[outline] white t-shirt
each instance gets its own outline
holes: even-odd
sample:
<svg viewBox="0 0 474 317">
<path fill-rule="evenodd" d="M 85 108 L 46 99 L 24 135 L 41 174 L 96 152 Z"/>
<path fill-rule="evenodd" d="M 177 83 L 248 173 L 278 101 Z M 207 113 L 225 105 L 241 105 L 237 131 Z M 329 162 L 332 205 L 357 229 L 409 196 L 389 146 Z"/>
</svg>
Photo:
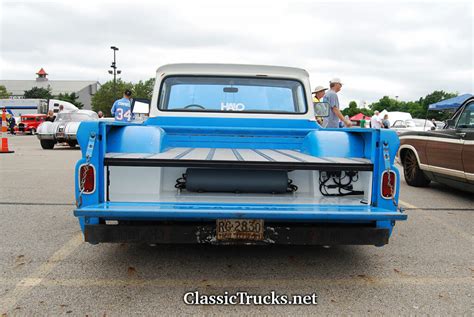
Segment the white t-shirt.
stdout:
<svg viewBox="0 0 474 317">
<path fill-rule="evenodd" d="M 371 127 L 373 128 L 380 129 L 381 127 L 382 121 L 378 116 L 374 115 L 373 115 L 370 120 L 371 122 Z"/>
</svg>

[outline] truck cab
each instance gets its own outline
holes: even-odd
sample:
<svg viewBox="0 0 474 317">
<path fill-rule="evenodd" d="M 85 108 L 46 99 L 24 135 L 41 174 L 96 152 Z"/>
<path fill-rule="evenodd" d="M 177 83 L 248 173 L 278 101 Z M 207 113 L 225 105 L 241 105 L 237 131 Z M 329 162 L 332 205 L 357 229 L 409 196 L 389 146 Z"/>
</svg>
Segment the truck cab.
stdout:
<svg viewBox="0 0 474 317">
<path fill-rule="evenodd" d="M 148 106 L 148 119 L 138 122 L 84 122 L 80 124 L 77 136 L 83 156 L 76 165 L 76 208 L 73 213 L 78 219 L 87 242 L 154 243 L 256 244 L 332 245 L 345 244 L 361 244 L 381 246 L 387 244 L 396 221 L 407 219 L 398 207 L 399 173 L 393 162 L 399 143 L 396 133 L 390 130 L 362 129 L 324 129 L 316 122 L 315 115 L 325 111 L 325 104 L 313 105 L 308 72 L 302 69 L 288 67 L 220 64 L 174 64 L 160 67 L 157 71 L 152 100 L 148 102 L 140 100 L 140 107 Z"/>
</svg>

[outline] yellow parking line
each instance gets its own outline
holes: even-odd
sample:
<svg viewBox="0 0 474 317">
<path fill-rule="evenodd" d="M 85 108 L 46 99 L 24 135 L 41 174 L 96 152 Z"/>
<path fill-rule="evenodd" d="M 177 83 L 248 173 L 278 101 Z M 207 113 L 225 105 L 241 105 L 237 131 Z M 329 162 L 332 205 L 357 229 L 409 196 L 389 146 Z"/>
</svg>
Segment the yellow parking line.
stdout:
<svg viewBox="0 0 474 317">
<path fill-rule="evenodd" d="M 41 285 L 48 287 L 122 287 L 126 286 L 135 287 L 184 288 L 209 287 L 232 288 L 256 288 L 264 286 L 271 288 L 292 288 L 311 287 L 323 285 L 349 286 L 354 285 L 372 285 L 377 286 L 402 285 L 472 285 L 473 279 L 471 276 L 459 277 L 443 277 L 427 276 L 423 277 L 411 276 L 378 277 L 367 275 L 359 275 L 347 278 L 314 278 L 297 280 L 293 279 L 250 279 L 246 280 L 240 279 L 152 279 L 44 279 L 41 281 Z"/>
<path fill-rule="evenodd" d="M 471 242 L 473 241 L 473 235 L 465 232 L 457 228 L 442 220 L 437 217 L 432 213 L 425 213 L 426 216 L 431 220 L 440 224 L 451 231 L 459 235 L 463 238 Z M 408 203 L 399 199 L 399 204 L 400 204 L 407 208 L 417 209 L 418 207 Z"/>
<path fill-rule="evenodd" d="M 13 289 L 0 298 L 0 312 L 8 311 L 14 308 L 18 301 L 26 295 L 36 286 L 43 282 L 46 276 L 58 265 L 79 247 L 83 242 L 82 233 L 77 233 L 57 251 L 44 263 L 39 266 L 31 275 L 19 281 Z"/>
<path fill-rule="evenodd" d="M 406 208 L 416 209 L 419 208 L 415 206 L 404 201 L 400 199 L 399 200 L 399 204 L 403 205 Z"/>
</svg>

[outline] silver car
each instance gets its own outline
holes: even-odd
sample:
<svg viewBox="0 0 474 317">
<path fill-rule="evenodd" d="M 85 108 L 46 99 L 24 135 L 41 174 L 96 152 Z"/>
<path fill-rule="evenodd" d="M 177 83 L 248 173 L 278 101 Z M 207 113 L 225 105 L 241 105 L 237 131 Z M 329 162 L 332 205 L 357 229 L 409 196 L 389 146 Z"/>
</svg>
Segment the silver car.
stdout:
<svg viewBox="0 0 474 317">
<path fill-rule="evenodd" d="M 53 149 L 55 144 L 64 142 L 68 143 L 70 147 L 75 147 L 77 144 L 76 134 L 79 126 L 82 121 L 95 121 L 99 119 L 96 112 L 89 110 L 76 110 L 78 111 L 66 112 L 61 112 L 57 114 L 54 122 L 46 121 L 39 125 L 37 132 L 37 136 L 43 149 Z"/>
<path fill-rule="evenodd" d="M 413 131 L 429 131 L 435 128 L 433 123 L 429 120 L 423 119 L 409 119 L 405 120 L 396 120 L 391 127 L 391 129 L 395 130 L 397 134 L 400 134 L 404 132 Z"/>
</svg>

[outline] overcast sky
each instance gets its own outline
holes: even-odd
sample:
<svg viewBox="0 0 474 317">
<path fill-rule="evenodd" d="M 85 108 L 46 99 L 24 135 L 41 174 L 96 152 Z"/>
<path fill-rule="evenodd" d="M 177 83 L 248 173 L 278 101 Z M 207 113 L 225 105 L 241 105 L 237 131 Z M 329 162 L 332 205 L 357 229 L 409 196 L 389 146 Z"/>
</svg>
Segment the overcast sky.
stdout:
<svg viewBox="0 0 474 317">
<path fill-rule="evenodd" d="M 104 82 L 112 78 L 107 72 L 112 60 L 111 44 L 119 47 L 117 62 L 124 81 L 136 81 L 153 77 L 157 67 L 163 64 L 181 62 L 208 62 L 283 65 L 305 68 L 310 73 L 312 86 L 327 85 L 330 78 L 339 76 L 344 84 L 340 97 L 344 106 L 351 100 L 373 102 L 386 95 L 404 100 L 414 100 L 435 90 L 441 90 L 474 93 L 473 75 L 474 71 L 473 28 L 474 11 L 472 1 L 419 2 L 395 1 L 232 1 L 100 1 L 42 1 L 0 0 L 0 25 L 1 31 L 0 79 L 34 79 L 36 71 L 43 66 L 51 79 L 83 79 Z"/>
</svg>

